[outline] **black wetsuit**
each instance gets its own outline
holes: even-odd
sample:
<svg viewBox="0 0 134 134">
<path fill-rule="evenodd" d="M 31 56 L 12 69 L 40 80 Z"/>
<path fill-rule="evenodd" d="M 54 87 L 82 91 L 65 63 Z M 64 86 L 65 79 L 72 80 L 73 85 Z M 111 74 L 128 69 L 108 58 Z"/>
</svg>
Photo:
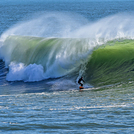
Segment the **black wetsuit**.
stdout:
<svg viewBox="0 0 134 134">
<path fill-rule="evenodd" d="M 83 85 L 81 82 L 81 81 L 86 82 L 82 79 L 84 78 L 82 76 L 78 81 L 78 82 L 82 87 Z"/>
</svg>

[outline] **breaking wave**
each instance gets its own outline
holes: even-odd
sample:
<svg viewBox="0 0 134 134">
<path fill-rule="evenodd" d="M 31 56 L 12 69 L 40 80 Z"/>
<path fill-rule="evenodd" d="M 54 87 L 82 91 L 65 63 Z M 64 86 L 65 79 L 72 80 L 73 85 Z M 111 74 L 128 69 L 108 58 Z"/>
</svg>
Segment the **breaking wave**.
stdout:
<svg viewBox="0 0 134 134">
<path fill-rule="evenodd" d="M 95 22 L 90 22 L 86 19 L 82 17 L 77 15 L 77 20 L 74 16 L 64 13 L 49 13 L 22 23 L 17 24 L 10 29 L 3 33 L 1 37 L 2 43 L 0 49 L 0 57 L 4 60 L 6 65 L 10 69 L 6 77 L 7 81 L 20 81 L 20 80 L 28 82 L 38 81 L 51 78 L 56 78 L 63 77 L 68 75 L 76 76 L 76 79 L 82 75 L 87 79 L 85 80 L 94 85 L 99 85 L 114 83 L 128 80 L 133 79 L 133 71 L 134 67 L 133 62 L 134 57 L 133 53 L 134 49 L 133 45 L 134 41 L 133 39 L 134 35 L 134 18 L 133 14 L 125 14 L 127 13 L 118 14 L 104 18 Z M 63 21 L 63 15 L 65 19 Z"/>
</svg>

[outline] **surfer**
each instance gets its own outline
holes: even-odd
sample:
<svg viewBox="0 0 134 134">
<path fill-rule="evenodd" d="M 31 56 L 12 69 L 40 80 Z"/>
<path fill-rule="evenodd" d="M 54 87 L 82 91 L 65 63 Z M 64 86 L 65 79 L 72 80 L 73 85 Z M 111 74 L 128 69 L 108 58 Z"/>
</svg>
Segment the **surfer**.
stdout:
<svg viewBox="0 0 134 134">
<path fill-rule="evenodd" d="M 83 77 L 81 77 L 78 81 L 78 82 L 82 87 L 83 85 L 82 81 L 85 82 L 83 79 Z"/>
</svg>

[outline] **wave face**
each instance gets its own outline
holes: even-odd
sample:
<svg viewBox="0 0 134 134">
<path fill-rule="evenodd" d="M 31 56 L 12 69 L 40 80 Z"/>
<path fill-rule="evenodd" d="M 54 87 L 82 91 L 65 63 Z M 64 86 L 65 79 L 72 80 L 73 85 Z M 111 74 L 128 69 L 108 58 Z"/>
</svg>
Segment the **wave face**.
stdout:
<svg viewBox="0 0 134 134">
<path fill-rule="evenodd" d="M 124 39 L 126 40 L 121 39 L 119 40 L 110 41 L 103 45 L 93 52 L 92 57 L 88 63 L 86 67 L 86 80 L 90 82 L 91 84 L 96 85 L 105 85 L 123 82 L 127 82 L 132 81 L 134 80 L 134 40 Z"/>
</svg>

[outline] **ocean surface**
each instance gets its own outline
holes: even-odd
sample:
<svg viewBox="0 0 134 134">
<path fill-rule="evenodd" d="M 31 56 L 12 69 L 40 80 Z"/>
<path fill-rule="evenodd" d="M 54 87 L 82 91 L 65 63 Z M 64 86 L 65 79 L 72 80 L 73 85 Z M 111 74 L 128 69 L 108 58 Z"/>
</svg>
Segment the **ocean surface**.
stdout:
<svg viewBox="0 0 134 134">
<path fill-rule="evenodd" d="M 15 0 L 8 0 L 4 1 L 0 1 L 0 133 L 5 134 L 42 134 L 47 133 L 92 134 L 130 134 L 134 133 L 134 1 L 130 0 L 71 0 L 39 0 L 25 0 L 21 1 Z M 84 88 L 81 93 L 79 90 L 78 80 L 82 75 L 85 81 Z"/>
</svg>

